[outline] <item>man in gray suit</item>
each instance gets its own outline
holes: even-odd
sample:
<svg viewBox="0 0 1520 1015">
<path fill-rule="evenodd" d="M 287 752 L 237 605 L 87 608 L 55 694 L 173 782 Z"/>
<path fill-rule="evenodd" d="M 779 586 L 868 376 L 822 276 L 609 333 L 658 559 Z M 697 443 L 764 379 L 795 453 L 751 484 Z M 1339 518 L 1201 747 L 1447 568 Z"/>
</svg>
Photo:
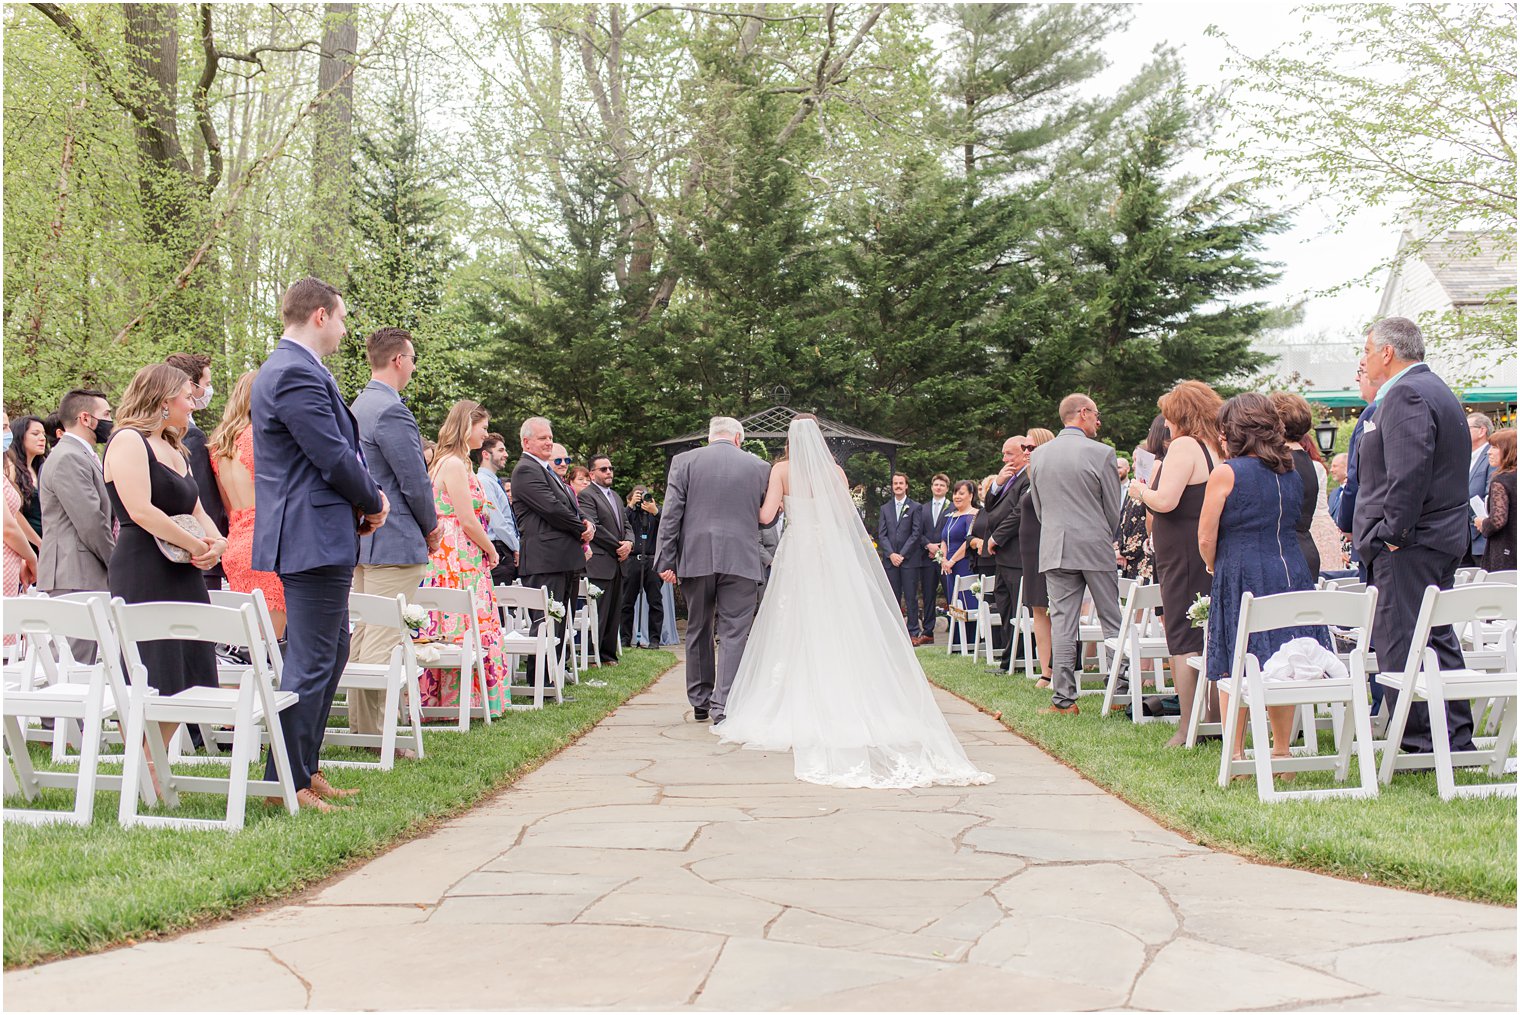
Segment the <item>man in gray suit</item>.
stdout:
<svg viewBox="0 0 1520 1015">
<path fill-rule="evenodd" d="M 399 327 L 378 328 L 365 342 L 373 377 L 350 406 L 358 425 L 361 447 L 368 470 L 392 506 L 387 524 L 360 538 L 358 559 L 352 587 L 355 592 L 392 598 L 420 586 L 429 557 L 441 539 L 430 478 L 423 459 L 419 427 L 399 396 L 416 370 L 416 356 L 411 334 Z M 401 632 L 361 624 L 356 627 L 350 657 L 356 663 L 387 664 Z M 348 690 L 349 726 L 355 733 L 380 734 L 383 722 L 384 692 L 379 690 Z M 412 752 L 398 748 L 398 756 L 413 757 Z"/>
<path fill-rule="evenodd" d="M 758 514 L 769 482 L 769 466 L 761 459 L 742 450 L 743 428 L 732 417 L 715 417 L 710 421 L 708 446 L 676 455 L 671 464 L 666 487 L 666 501 L 659 531 L 656 569 L 665 582 L 674 584 L 679 577 L 688 608 L 686 672 L 689 698 L 696 720 L 722 722 L 724 704 L 743 654 L 756 609 L 758 583 L 763 577 Z M 721 655 L 714 651 L 715 636 Z"/>
<path fill-rule="evenodd" d="M 1080 610 L 1085 589 L 1091 594 L 1105 637 L 1117 637 L 1121 623 L 1113 533 L 1120 522 L 1121 496 L 1114 450 L 1094 439 L 1101 423 L 1094 400 L 1079 393 L 1064 397 L 1058 409 L 1064 427 L 1055 439 L 1034 450 L 1028 468 L 1032 501 L 1041 525 L 1039 565 L 1047 580 L 1053 654 L 1052 706 L 1041 710 L 1045 714 L 1077 715 L 1075 669 L 1078 664 Z"/>
<path fill-rule="evenodd" d="M 108 567 L 115 543 L 110 505 L 96 444 L 105 442 L 112 430 L 112 409 L 102 392 L 75 389 L 68 392 L 60 403 L 59 416 L 65 430 L 38 477 L 43 529 L 37 576 L 37 588 L 54 596 L 81 591 L 108 590 Z M 94 644 L 70 639 L 71 650 L 77 661 L 88 662 L 95 658 Z"/>
</svg>

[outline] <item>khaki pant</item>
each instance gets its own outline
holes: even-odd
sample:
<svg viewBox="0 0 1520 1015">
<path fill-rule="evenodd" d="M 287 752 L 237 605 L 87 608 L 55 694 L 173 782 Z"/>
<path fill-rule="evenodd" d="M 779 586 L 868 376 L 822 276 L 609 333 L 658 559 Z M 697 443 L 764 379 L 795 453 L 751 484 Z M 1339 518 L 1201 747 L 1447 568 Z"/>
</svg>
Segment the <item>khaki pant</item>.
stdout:
<svg viewBox="0 0 1520 1015">
<path fill-rule="evenodd" d="M 426 563 L 412 565 L 359 565 L 354 572 L 352 592 L 393 598 L 398 594 L 410 592 L 418 587 L 426 571 Z M 359 623 L 354 630 L 350 658 L 353 662 L 379 664 L 388 662 L 393 649 L 399 643 L 401 632 Z M 348 690 L 349 727 L 355 733 L 379 734 L 382 730 L 385 691 L 380 690 Z"/>
</svg>

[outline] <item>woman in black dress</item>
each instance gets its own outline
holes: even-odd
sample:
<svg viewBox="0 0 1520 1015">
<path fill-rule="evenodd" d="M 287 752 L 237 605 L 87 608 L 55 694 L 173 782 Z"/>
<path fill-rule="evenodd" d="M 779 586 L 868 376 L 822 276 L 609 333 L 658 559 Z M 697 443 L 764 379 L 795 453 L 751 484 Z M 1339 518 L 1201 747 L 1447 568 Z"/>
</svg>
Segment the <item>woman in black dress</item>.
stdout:
<svg viewBox="0 0 1520 1015">
<path fill-rule="evenodd" d="M 1488 460 L 1493 469 L 1487 500 L 1488 516 L 1480 522 L 1475 522 L 1478 531 L 1489 539 L 1480 565 L 1487 571 L 1513 571 L 1516 567 L 1516 478 L 1517 458 L 1515 429 L 1507 428 L 1494 432 L 1489 439 Z"/>
<path fill-rule="evenodd" d="M 22 416 L 9 422 L 13 438 L 11 447 L 5 454 L 4 466 L 6 474 L 22 498 L 21 520 L 26 521 L 22 532 L 35 549 L 40 550 L 42 526 L 39 490 L 40 472 L 48 450 L 44 421 L 35 416 Z"/>
<path fill-rule="evenodd" d="M 1203 652 L 1203 629 L 1193 627 L 1187 612 L 1198 595 L 1209 595 L 1212 581 L 1199 551 L 1198 527 L 1207 481 L 1217 462 L 1224 457 L 1219 444 L 1218 413 L 1223 401 L 1209 385 L 1193 380 L 1181 382 L 1157 401 L 1170 436 L 1163 461 L 1156 464 L 1150 487 L 1138 480 L 1129 484 L 1128 497 L 1150 509 L 1155 568 L 1163 604 L 1163 617 L 1173 681 L 1177 689 L 1181 713 L 1179 727 L 1167 746 L 1181 746 L 1185 741 L 1198 675 L 1187 660 Z"/>
<path fill-rule="evenodd" d="M 1294 527 L 1298 543 L 1308 565 L 1311 578 L 1318 579 L 1321 565 L 1319 550 L 1311 531 L 1312 524 L 1318 501 L 1320 481 L 1316 472 L 1314 458 L 1304 446 L 1305 438 L 1312 427 L 1312 412 L 1306 400 L 1300 395 L 1278 391 L 1268 396 L 1284 426 L 1285 438 L 1291 451 L 1294 469 L 1300 478 L 1303 488 L 1299 514 Z"/>
<path fill-rule="evenodd" d="M 1050 687 L 1051 661 L 1051 627 L 1048 609 L 1048 593 L 1045 578 L 1039 567 L 1040 524 L 1030 493 L 1027 488 L 1019 503 L 1020 521 L 1019 537 L 1023 587 L 1023 604 L 1030 612 L 1041 675 L 1035 686 L 1043 688 Z M 1035 448 L 1053 439 L 1053 432 L 1043 428 L 1031 428 L 1027 434 L 1027 442 Z"/>
<path fill-rule="evenodd" d="M 199 503 L 198 487 L 180 441 L 195 406 L 190 379 L 179 369 L 164 362 L 142 368 L 131 381 L 116 412 L 115 427 L 104 457 L 104 478 L 120 531 L 109 567 L 109 591 L 129 604 L 164 601 L 198 603 L 210 602 L 201 572 L 216 564 L 228 544 Z M 165 640 L 141 643 L 139 649 L 150 686 L 169 696 L 192 686 L 216 686 L 218 672 L 212 643 Z M 155 536 L 184 549 L 192 555 L 189 563 L 173 563 L 159 550 Z M 170 516 L 192 513 L 206 534 L 204 540 L 180 527 Z M 174 724 L 163 724 L 165 740 L 176 730 Z"/>
</svg>

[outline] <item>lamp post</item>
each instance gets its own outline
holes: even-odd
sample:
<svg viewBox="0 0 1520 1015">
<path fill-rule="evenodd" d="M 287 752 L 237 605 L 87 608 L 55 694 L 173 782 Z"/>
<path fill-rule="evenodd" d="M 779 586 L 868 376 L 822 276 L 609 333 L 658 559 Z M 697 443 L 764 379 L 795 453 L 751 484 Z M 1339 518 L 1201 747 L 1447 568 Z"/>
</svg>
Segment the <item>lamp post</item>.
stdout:
<svg viewBox="0 0 1520 1015">
<path fill-rule="evenodd" d="M 1333 450 L 1338 433 L 1338 426 L 1333 419 L 1326 417 L 1314 427 L 1316 443 L 1324 457 L 1328 459 Z"/>
</svg>

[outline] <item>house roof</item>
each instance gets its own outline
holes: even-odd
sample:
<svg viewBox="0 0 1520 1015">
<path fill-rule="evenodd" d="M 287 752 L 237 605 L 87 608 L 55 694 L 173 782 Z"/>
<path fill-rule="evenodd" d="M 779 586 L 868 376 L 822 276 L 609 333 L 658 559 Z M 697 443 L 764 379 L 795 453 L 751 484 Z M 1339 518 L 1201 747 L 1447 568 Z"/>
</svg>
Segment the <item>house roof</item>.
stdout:
<svg viewBox="0 0 1520 1015">
<path fill-rule="evenodd" d="M 1455 308 L 1483 304 L 1494 292 L 1516 286 L 1516 269 L 1512 250 L 1506 250 L 1503 244 L 1490 234 L 1454 230 L 1441 240 L 1430 242 L 1419 255 L 1433 273 Z"/>
</svg>

